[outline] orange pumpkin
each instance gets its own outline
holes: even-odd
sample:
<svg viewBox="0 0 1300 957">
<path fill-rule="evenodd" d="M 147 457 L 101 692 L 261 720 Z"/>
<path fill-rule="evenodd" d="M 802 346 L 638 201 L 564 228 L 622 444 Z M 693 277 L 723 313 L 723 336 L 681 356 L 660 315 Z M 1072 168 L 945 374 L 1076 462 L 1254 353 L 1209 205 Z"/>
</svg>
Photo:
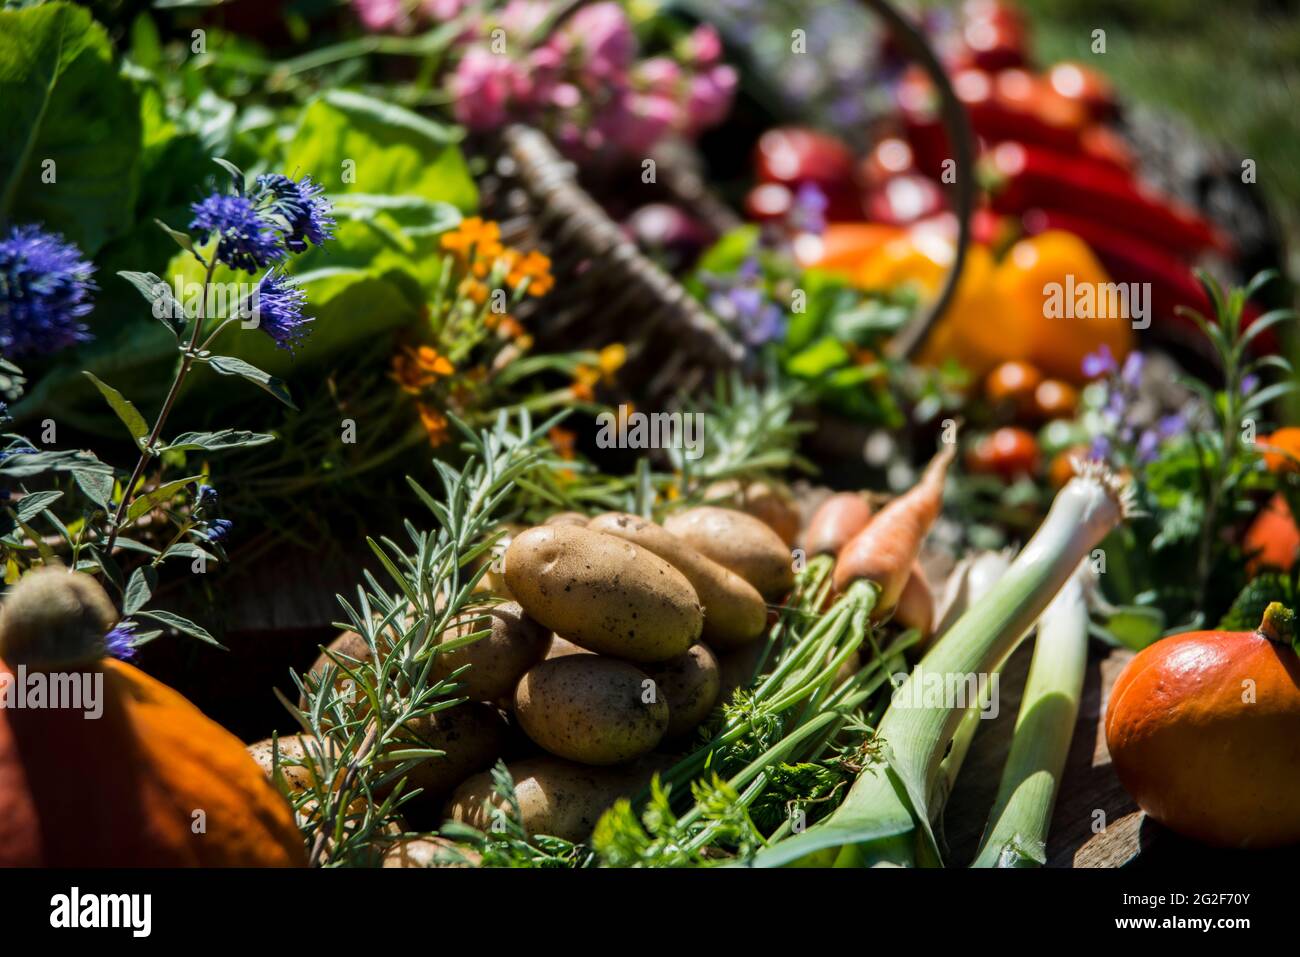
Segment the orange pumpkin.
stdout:
<svg viewBox="0 0 1300 957">
<path fill-rule="evenodd" d="M 1252 576 L 1265 567 L 1289 571 L 1295 563 L 1297 553 L 1300 549 L 1300 534 L 1285 498 L 1281 493 L 1276 493 L 1264 509 L 1256 517 L 1247 530 L 1243 542 L 1243 550 L 1248 557 L 1247 570 Z"/>
<path fill-rule="evenodd" d="M 290 866 L 306 864 L 305 849 L 290 808 L 236 738 L 209 719 L 181 695 L 128 664 L 104 656 L 104 636 L 116 614 L 97 582 L 84 575 L 49 567 L 27 575 L 8 593 L 0 614 L 0 692 L 19 689 L 19 678 L 64 673 L 102 682 L 100 717 L 91 719 L 83 708 L 0 708 L 0 866 Z"/>
<path fill-rule="evenodd" d="M 1113 686 L 1106 716 L 1106 736 L 1113 764 L 1122 784 L 1146 814 L 1179 833 L 1211 845 L 1246 848 L 1272 847 L 1300 843 L 1300 656 L 1285 639 L 1290 615 L 1277 603 L 1269 607 L 1258 632 L 1201 632 L 1172 636 L 1149 646 L 1132 659 Z"/>
</svg>

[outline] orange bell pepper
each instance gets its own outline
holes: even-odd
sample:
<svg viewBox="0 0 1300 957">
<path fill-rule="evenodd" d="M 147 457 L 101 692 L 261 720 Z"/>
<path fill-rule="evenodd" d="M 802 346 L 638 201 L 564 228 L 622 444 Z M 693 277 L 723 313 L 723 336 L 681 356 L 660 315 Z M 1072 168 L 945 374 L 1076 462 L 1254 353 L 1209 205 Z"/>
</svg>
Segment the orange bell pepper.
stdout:
<svg viewBox="0 0 1300 957">
<path fill-rule="evenodd" d="M 1069 232 L 1049 231 L 1016 243 L 996 270 L 995 285 L 1003 313 L 994 322 L 1029 338 L 1026 358 L 1046 374 L 1077 384 L 1083 381 L 1082 365 L 1084 357 L 1104 345 L 1120 360 L 1134 347 L 1134 333 L 1127 309 L 1111 294 L 1110 277 L 1083 241 Z"/>
</svg>

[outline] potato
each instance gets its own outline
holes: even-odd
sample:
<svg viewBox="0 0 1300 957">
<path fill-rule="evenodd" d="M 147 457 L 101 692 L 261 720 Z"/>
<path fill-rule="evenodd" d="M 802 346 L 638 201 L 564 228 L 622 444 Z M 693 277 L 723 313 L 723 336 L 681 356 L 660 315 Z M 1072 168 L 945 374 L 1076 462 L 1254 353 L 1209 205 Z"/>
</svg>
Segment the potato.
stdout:
<svg viewBox="0 0 1300 957">
<path fill-rule="evenodd" d="M 789 548 L 797 541 L 801 522 L 800 512 L 789 489 L 783 485 L 762 480 L 753 480 L 742 485 L 739 481 L 732 479 L 712 483 L 705 491 L 703 496 L 706 503 L 737 509 L 761 520 L 775 531 Z"/>
<path fill-rule="evenodd" d="M 647 702 L 650 680 L 646 673 L 626 662 L 597 655 L 576 655 L 545 661 L 531 669 L 520 682 L 515 694 L 515 714 L 522 728 L 534 742 L 555 755 L 586 764 L 611 766 L 650 753 L 664 736 L 670 720 L 669 704 L 664 695 L 655 695 Z"/>
<path fill-rule="evenodd" d="M 349 667 L 353 667 L 353 662 L 369 661 L 371 657 L 369 645 L 356 631 L 345 631 L 340 634 L 325 647 L 337 656 Z M 322 651 L 304 677 L 309 687 L 316 687 L 328 666 L 335 665 L 335 688 L 340 695 L 346 695 L 351 679 Z M 300 694 L 299 707 L 304 710 L 308 707 L 305 695 Z"/>
<path fill-rule="evenodd" d="M 652 773 L 664 763 L 648 758 L 628 768 L 591 767 L 545 756 L 508 764 L 520 806 L 522 826 L 530 836 L 544 834 L 577 843 L 587 840 L 601 814 L 620 797 L 630 797 L 644 786 Z M 506 802 L 495 794 L 490 773 L 472 776 L 458 787 L 448 802 L 445 816 L 485 831 L 492 827 L 492 819 L 483 802 L 490 800 L 497 809 L 506 810 Z"/>
<path fill-rule="evenodd" d="M 531 529 L 515 537 L 505 555 L 505 581 L 529 617 L 589 650 L 637 661 L 663 661 L 684 653 L 702 633 L 703 613 L 696 593 L 682 573 L 651 552 L 615 537 L 586 529 L 568 526 L 546 526 Z"/>
<path fill-rule="evenodd" d="M 408 771 L 405 794 L 419 787 L 424 792 L 403 806 L 404 813 L 411 815 L 413 823 L 421 823 L 417 819 L 422 812 L 426 814 L 469 775 L 489 767 L 506 748 L 509 732 L 505 719 L 495 707 L 480 702 L 467 702 L 415 720 L 407 724 L 394 747 L 415 746 L 439 749 L 446 754 L 425 759 Z M 396 779 L 375 790 L 377 797 L 383 798 L 397 786 Z"/>
<path fill-rule="evenodd" d="M 794 585 L 792 555 L 778 534 L 761 520 L 735 510 L 709 506 L 700 506 L 671 515 L 664 523 L 665 529 L 714 561 L 731 570 L 750 583 L 766 599 L 778 599 L 784 597 Z"/>
<path fill-rule="evenodd" d="M 712 560 L 653 522 L 628 513 L 608 513 L 592 519 L 587 528 L 624 539 L 649 551 L 671 564 L 686 577 L 695 591 L 704 611 L 702 637 L 716 648 L 725 649 L 739 646 L 753 640 L 763 633 L 766 623 L 766 608 L 762 596 L 743 578 Z"/>
<path fill-rule="evenodd" d="M 553 635 L 551 644 L 546 656 L 546 660 L 580 654 L 595 654 L 558 635 Z"/>
<path fill-rule="evenodd" d="M 718 701 L 720 689 L 720 677 L 718 660 L 705 644 L 696 644 L 685 654 L 667 662 L 644 666 L 645 671 L 656 684 L 659 694 L 667 701 L 669 709 L 669 722 L 665 739 L 675 739 L 695 729 L 709 714 Z"/>
<path fill-rule="evenodd" d="M 464 665 L 472 666 L 456 679 L 462 686 L 461 694 L 475 701 L 492 701 L 511 694 L 520 677 L 531 667 L 547 655 L 552 633 L 524 614 L 520 605 L 510 602 L 464 613 L 438 640 L 444 642 L 490 628 L 491 633 L 455 650 L 438 653 L 431 671 L 435 679 L 443 679 Z"/>
<path fill-rule="evenodd" d="M 418 836 L 399 839 L 385 849 L 381 863 L 382 868 L 475 867 L 481 863 L 481 856 L 470 848 L 461 846 L 450 840 L 436 836 Z"/>
<path fill-rule="evenodd" d="M 277 739 L 280 764 L 279 768 L 284 778 L 290 796 L 312 790 L 311 773 L 306 767 L 285 764 L 286 759 L 295 760 L 305 760 L 307 755 L 302 735 L 284 735 Z M 273 774 L 273 738 L 267 738 L 247 746 L 247 750 L 268 778 Z"/>
<path fill-rule="evenodd" d="M 579 527 L 584 527 L 589 524 L 587 516 L 577 512 L 569 511 L 555 514 L 546 519 L 544 524 L 549 526 L 554 525 L 565 525 Z"/>
</svg>

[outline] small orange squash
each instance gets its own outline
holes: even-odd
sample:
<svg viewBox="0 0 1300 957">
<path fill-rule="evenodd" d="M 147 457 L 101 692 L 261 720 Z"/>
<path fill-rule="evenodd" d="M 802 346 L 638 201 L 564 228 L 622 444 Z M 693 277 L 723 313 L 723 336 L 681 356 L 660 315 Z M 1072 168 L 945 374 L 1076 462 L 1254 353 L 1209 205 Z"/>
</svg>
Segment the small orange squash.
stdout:
<svg viewBox="0 0 1300 957">
<path fill-rule="evenodd" d="M 77 674 L 102 683 L 100 717 L 88 718 L 85 708 L 0 708 L 0 866 L 300 866 L 306 863 L 305 849 L 290 808 L 236 738 L 209 719 L 181 695 L 128 664 L 105 656 L 104 636 L 117 616 L 110 601 L 93 578 L 49 567 L 29 574 L 13 587 L 0 610 L 0 694 L 34 675 Z"/>
<path fill-rule="evenodd" d="M 1113 764 L 1123 786 L 1148 815 L 1180 834 L 1217 847 L 1260 848 L 1300 844 L 1300 656 L 1287 641 L 1290 613 L 1274 602 L 1257 632 L 1200 632 L 1172 636 L 1145 648 L 1129 662 L 1112 689 L 1106 716 L 1106 736 Z"/>
</svg>

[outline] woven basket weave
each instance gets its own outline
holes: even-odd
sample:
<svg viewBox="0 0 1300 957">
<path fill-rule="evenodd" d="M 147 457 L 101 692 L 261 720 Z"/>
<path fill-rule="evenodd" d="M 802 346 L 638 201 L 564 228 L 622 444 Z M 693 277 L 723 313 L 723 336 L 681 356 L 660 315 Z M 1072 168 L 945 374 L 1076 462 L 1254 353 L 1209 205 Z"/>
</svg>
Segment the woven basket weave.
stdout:
<svg viewBox="0 0 1300 957">
<path fill-rule="evenodd" d="M 558 152 L 545 133 L 525 125 L 510 125 L 488 143 L 491 166 L 481 185 L 483 214 L 500 222 L 504 242 L 540 249 L 551 257 L 553 273 L 561 280 L 541 303 L 530 302 L 524 315 L 540 349 L 560 351 L 624 342 L 629 350 L 623 381 L 637 383 L 637 396 L 651 401 L 690 391 L 718 371 L 742 366 L 746 352 L 737 339 L 674 278 L 643 254 L 577 180 L 575 167 Z M 937 88 L 958 171 L 952 204 L 960 225 L 956 253 L 940 295 L 890 345 L 894 356 L 913 356 L 951 299 L 965 259 L 974 192 L 973 141 L 966 115 L 921 30 L 884 0 L 864 0 L 926 70 Z M 661 190 L 721 232 L 738 222 L 733 212 L 710 193 L 700 177 L 680 164 L 660 165 Z M 551 24 L 552 31 L 587 1 L 574 0 Z"/>
</svg>

